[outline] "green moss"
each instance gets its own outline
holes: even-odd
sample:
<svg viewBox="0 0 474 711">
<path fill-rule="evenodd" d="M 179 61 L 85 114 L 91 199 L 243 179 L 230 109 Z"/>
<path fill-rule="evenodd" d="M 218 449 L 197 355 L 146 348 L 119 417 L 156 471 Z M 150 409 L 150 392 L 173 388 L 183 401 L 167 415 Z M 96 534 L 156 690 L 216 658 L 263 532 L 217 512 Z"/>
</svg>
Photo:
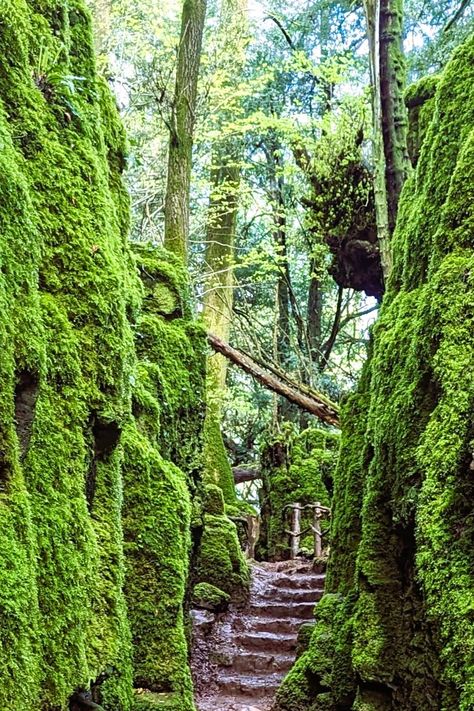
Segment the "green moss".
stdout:
<svg viewBox="0 0 474 711">
<path fill-rule="evenodd" d="M 136 692 L 134 700 L 133 711 L 179 711 L 183 708 L 182 704 L 182 700 L 179 694 L 167 693 L 157 693 L 145 691 Z"/>
<path fill-rule="evenodd" d="M 190 498 L 184 474 L 175 466 L 163 460 L 157 448 L 132 423 L 124 434 L 124 483 L 125 487 L 124 514 L 125 547 L 127 563 L 126 592 L 133 637 L 135 685 L 157 691 L 180 694 L 182 710 L 192 708 L 191 682 L 187 664 L 188 652 L 184 629 L 184 603 L 190 546 Z"/>
<path fill-rule="evenodd" d="M 226 593 L 213 585 L 206 583 L 198 583 L 193 590 L 193 604 L 198 607 L 209 609 L 217 612 L 225 610 L 227 608 L 230 601 L 230 596 Z"/>
<path fill-rule="evenodd" d="M 203 510 L 207 513 L 214 515 L 224 515 L 225 511 L 224 497 L 223 496 L 222 490 L 218 485 L 211 484 L 204 486 L 203 497 L 202 495 Z"/>
<path fill-rule="evenodd" d="M 124 214 L 126 204 L 118 167 L 109 163 L 107 149 L 112 131 L 120 135 L 115 109 L 105 90 L 97 92 L 89 18 L 82 3 L 28 3 L 17 1 L 2 5 L 0 51 L 9 58 L 0 71 L 0 206 L 2 230 L 1 250 L 2 350 L 0 370 L 4 405 L 1 417 L 2 462 L 1 489 L 2 543 L 0 592 L 2 624 L 0 703 L 17 709 L 64 708 L 75 688 L 86 688 L 108 667 L 114 671 L 102 688 L 103 704 L 108 709 L 129 709 L 131 693 L 130 638 L 122 589 L 124 573 L 121 520 L 121 457 L 117 440 L 108 452 L 101 451 L 95 426 L 99 421 L 119 434 L 129 409 L 128 379 L 133 356 L 131 329 L 126 317 L 135 282 L 128 272 Z M 63 78 L 70 73 L 84 78 L 73 99 L 65 88 Z"/>
<path fill-rule="evenodd" d="M 204 482 L 212 484 L 217 484 L 222 490 L 226 504 L 233 506 L 237 506 L 237 498 L 236 494 L 233 474 L 225 448 L 221 431 L 221 409 L 217 401 L 213 401 L 211 393 L 208 403 L 205 417 L 204 430 Z"/>
<path fill-rule="evenodd" d="M 196 560 L 194 574 L 197 583 L 208 583 L 222 590 L 230 596 L 233 602 L 244 602 L 248 596 L 250 580 L 249 568 L 243 556 L 239 541 L 235 524 L 224 515 L 204 512 L 203 517 L 203 528 Z"/>
<path fill-rule="evenodd" d="M 124 431 L 124 511 L 123 520 L 127 565 L 126 592 L 133 639 L 135 685 L 148 691 L 134 701 L 136 709 L 160 707 L 185 711 L 194 709 L 186 636 L 188 571 L 191 548 L 191 494 L 195 489 L 201 465 L 204 373 L 204 333 L 189 320 L 190 312 L 188 292 L 183 268 L 177 259 L 149 245 L 141 245 L 134 248 L 144 288 L 143 310 L 136 324 L 135 339 L 138 362 L 133 378 L 133 419 Z M 180 305 L 169 314 L 156 294 L 172 293 L 173 303 Z"/>
<path fill-rule="evenodd" d="M 290 430 L 267 444 L 262 453 L 261 464 L 263 475 L 262 502 L 262 519 L 259 543 L 257 547 L 257 556 L 263 559 L 283 559 L 289 557 L 289 538 L 285 531 L 288 527 L 288 513 L 284 506 L 298 502 L 304 505 L 318 501 L 325 506 L 329 505 L 328 487 L 332 486 L 332 473 L 337 457 L 339 440 L 339 436 L 323 430 L 309 428 L 296 436 Z M 314 544 L 312 534 L 301 539 L 301 547 L 314 551 Z M 311 513 L 303 514 L 301 528 L 305 529 L 312 522 Z"/>
<path fill-rule="evenodd" d="M 330 595 L 341 595 L 341 611 L 334 616 L 330 636 L 332 648 L 325 648 L 326 630 L 315 630 L 310 644 L 323 653 L 324 668 L 316 669 L 316 689 L 309 690 L 299 709 L 311 709 L 323 684 L 327 710 L 348 709 L 375 711 L 396 708 L 402 711 L 418 708 L 448 711 L 466 711 L 474 705 L 473 671 L 474 629 L 472 616 L 474 531 L 470 502 L 473 496 L 472 459 L 474 392 L 471 373 L 474 356 L 473 274 L 474 174 L 474 42 L 472 37 L 454 56 L 440 80 L 430 108 L 432 118 L 424 140 L 416 170 L 404 189 L 394 244 L 394 271 L 379 319 L 373 331 L 372 352 L 357 393 L 346 403 L 341 456 L 335 479 L 331 553 L 326 594 L 317 608 L 317 617 Z M 311 657 L 303 655 L 295 668 L 306 675 L 315 668 Z"/>
<path fill-rule="evenodd" d="M 192 322 L 185 268 L 169 255 L 146 245 L 137 248 L 139 271 L 127 244 L 129 203 L 120 175 L 125 165 L 124 135 L 109 88 L 96 77 L 89 16 L 81 0 L 6 0 L 0 11 L 0 50 L 7 59 L 0 69 L 0 311 L 0 387 L 0 548 L 0 705 L 21 711 L 65 709 L 74 690 L 87 689 L 101 676 L 107 677 L 93 692 L 106 711 L 128 711 L 132 703 L 132 680 L 164 690 L 168 709 L 194 710 L 185 629 L 192 493 L 200 478 L 205 377 L 205 340 L 201 328 Z M 72 90 L 66 77 L 77 76 Z"/>
<path fill-rule="evenodd" d="M 407 137 L 408 150 L 412 164 L 416 166 L 419 158 L 421 147 L 433 116 L 434 106 L 434 99 L 439 81 L 439 75 L 428 75 L 408 87 L 405 93 L 405 103 L 407 107 L 409 116 L 409 123 Z"/>
</svg>

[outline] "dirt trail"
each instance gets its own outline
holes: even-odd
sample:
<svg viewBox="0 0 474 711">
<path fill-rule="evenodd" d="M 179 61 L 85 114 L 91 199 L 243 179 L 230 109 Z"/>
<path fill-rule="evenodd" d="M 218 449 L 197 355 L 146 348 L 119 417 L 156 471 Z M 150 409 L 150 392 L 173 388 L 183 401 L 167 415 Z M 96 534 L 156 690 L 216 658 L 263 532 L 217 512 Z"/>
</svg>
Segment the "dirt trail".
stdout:
<svg viewBox="0 0 474 711">
<path fill-rule="evenodd" d="M 215 622 L 213 614 L 205 611 L 194 611 L 194 645 L 193 658 L 194 676 L 197 695 L 196 703 L 199 711 L 269 711 L 276 690 L 295 659 L 298 628 L 304 622 L 312 619 L 314 604 L 321 597 L 324 583 L 324 575 L 313 572 L 310 563 L 298 560 L 290 562 L 254 564 L 252 568 L 252 585 L 249 603 L 244 610 L 233 611 L 221 616 Z"/>
</svg>

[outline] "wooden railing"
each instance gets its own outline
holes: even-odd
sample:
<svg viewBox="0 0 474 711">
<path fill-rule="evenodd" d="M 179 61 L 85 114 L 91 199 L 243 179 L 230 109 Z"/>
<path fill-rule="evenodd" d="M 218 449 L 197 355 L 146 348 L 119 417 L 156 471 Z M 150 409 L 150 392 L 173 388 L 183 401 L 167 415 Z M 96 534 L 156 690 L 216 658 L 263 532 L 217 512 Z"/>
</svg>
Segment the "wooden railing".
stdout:
<svg viewBox="0 0 474 711">
<path fill-rule="evenodd" d="M 324 506 L 319 502 L 303 505 L 297 502 L 296 503 L 285 505 L 284 510 L 288 509 L 292 511 L 291 522 L 291 530 L 285 530 L 290 537 L 290 555 L 291 559 L 295 559 L 298 555 L 300 547 L 300 538 L 311 530 L 313 532 L 314 540 L 314 554 L 316 558 L 321 557 L 323 548 L 322 541 L 321 520 L 330 516 L 330 509 Z M 301 532 L 301 518 L 302 512 L 309 509 L 313 511 L 313 522 L 305 529 Z"/>
</svg>

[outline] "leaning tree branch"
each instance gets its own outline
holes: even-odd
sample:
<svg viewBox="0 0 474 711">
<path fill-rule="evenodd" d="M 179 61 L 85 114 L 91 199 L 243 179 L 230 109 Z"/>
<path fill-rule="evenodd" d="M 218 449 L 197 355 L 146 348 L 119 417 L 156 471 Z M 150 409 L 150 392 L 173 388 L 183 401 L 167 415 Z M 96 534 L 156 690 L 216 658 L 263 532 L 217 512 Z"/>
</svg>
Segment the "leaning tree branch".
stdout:
<svg viewBox="0 0 474 711">
<path fill-rule="evenodd" d="M 269 20 L 275 23 L 282 33 L 287 43 L 292 50 L 295 51 L 296 47 L 291 37 L 281 22 L 275 15 L 270 15 L 264 19 Z"/>
<path fill-rule="evenodd" d="M 462 17 L 464 13 L 469 6 L 472 0 L 463 0 L 457 10 L 447 23 L 443 29 L 443 33 L 445 33 L 451 29 Z"/>
<path fill-rule="evenodd" d="M 310 391 L 306 386 L 304 393 L 298 383 L 294 382 L 287 376 L 284 381 L 256 363 L 250 356 L 231 346 L 213 334 L 208 333 L 208 340 L 212 348 L 217 352 L 223 355 L 232 362 L 257 380 L 268 389 L 284 397 L 291 402 L 328 424 L 339 427 L 339 407 L 323 395 L 315 391 Z"/>
<path fill-rule="evenodd" d="M 232 468 L 234 480 L 236 484 L 262 479 L 262 474 L 259 469 L 240 467 L 237 466 Z"/>
</svg>

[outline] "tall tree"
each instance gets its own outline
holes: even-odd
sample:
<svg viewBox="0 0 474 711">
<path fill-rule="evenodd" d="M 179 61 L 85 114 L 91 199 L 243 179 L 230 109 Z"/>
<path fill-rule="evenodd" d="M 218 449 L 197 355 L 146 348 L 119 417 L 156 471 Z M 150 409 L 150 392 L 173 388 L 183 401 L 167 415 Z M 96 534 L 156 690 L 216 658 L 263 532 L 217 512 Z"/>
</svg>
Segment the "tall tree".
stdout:
<svg viewBox="0 0 474 711">
<path fill-rule="evenodd" d="M 242 151 L 242 141 L 232 133 L 226 136 L 225 124 L 233 120 L 236 105 L 231 102 L 230 107 L 221 112 L 220 131 L 223 137 L 215 142 L 211 170 L 211 191 L 208 214 L 205 257 L 206 276 L 203 315 L 207 329 L 220 339 L 227 340 L 230 333 L 233 308 L 235 246 Z M 205 472 L 207 477 L 221 486 L 227 503 L 232 503 L 236 500 L 233 477 L 224 447 L 221 431 L 222 401 L 226 385 L 227 361 L 223 355 L 215 354 L 208 359 L 207 406 L 205 425 Z M 246 20 L 247 0 L 223 0 L 219 19 L 220 58 L 223 74 L 224 92 L 236 90 L 245 61 L 245 50 L 248 36 Z"/>
<path fill-rule="evenodd" d="M 383 274 L 385 283 L 390 275 L 392 263 L 390 241 L 395 226 L 400 193 L 410 165 L 407 147 L 407 119 L 403 96 L 405 81 L 405 66 L 402 41 L 403 11 L 403 0 L 365 0 L 365 8 L 369 43 L 373 102 L 374 147 L 375 155 L 375 178 L 374 182 L 377 228 Z"/>
<path fill-rule="evenodd" d="M 193 140 L 195 122 L 197 91 L 207 0 L 184 0 L 174 95 L 170 126 L 167 184 L 165 204 L 165 230 L 164 245 L 168 249 L 187 260 L 189 227 L 189 205 Z"/>
</svg>

